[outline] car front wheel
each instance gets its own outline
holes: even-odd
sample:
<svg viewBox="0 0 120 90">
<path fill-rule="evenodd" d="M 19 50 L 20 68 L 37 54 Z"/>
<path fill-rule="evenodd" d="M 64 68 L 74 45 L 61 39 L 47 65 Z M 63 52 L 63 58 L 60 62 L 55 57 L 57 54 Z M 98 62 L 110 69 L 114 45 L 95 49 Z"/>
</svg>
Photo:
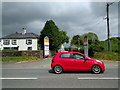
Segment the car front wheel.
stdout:
<svg viewBox="0 0 120 90">
<path fill-rule="evenodd" d="M 93 65 L 92 67 L 92 71 L 94 74 L 98 74 L 101 73 L 101 69 L 99 65 Z"/>
<path fill-rule="evenodd" d="M 61 66 L 60 65 L 56 65 L 53 70 L 54 70 L 55 73 L 58 74 L 62 73 L 63 70 Z"/>
</svg>

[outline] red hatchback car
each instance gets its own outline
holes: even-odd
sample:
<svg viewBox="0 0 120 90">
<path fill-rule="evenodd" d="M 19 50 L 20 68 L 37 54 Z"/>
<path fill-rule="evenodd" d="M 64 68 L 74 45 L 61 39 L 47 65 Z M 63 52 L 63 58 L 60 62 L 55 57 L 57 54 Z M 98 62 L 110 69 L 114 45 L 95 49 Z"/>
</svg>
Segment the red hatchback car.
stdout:
<svg viewBox="0 0 120 90">
<path fill-rule="evenodd" d="M 81 53 L 77 52 L 58 52 L 60 53 L 55 53 L 57 54 L 53 57 L 51 65 L 52 70 L 57 74 L 59 74 L 63 72 L 64 71 L 91 71 L 96 74 L 103 73 L 105 71 L 105 67 L 103 62 L 99 60 L 95 59 L 93 59 Z"/>
</svg>

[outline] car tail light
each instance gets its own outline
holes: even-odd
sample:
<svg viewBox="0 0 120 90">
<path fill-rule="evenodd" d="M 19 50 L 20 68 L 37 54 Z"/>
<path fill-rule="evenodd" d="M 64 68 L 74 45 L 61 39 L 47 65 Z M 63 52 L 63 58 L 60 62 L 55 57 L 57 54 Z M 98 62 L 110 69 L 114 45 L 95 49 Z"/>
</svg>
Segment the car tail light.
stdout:
<svg viewBox="0 0 120 90">
<path fill-rule="evenodd" d="M 54 62 L 52 59 L 52 64 Z"/>
<path fill-rule="evenodd" d="M 52 64 L 54 61 L 54 59 L 52 59 Z"/>
<path fill-rule="evenodd" d="M 54 61 L 54 59 L 56 55 L 55 53 L 52 60 L 52 64 Z"/>
</svg>

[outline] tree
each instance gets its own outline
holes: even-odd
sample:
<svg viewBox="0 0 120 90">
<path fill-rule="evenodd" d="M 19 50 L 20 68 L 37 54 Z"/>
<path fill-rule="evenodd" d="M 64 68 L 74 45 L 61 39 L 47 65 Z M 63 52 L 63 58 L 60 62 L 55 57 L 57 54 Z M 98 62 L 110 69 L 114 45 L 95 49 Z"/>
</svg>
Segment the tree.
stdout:
<svg viewBox="0 0 120 90">
<path fill-rule="evenodd" d="M 71 41 L 71 45 L 73 45 L 73 44 L 78 47 L 80 47 L 81 44 L 83 44 L 83 40 L 82 40 L 80 35 L 77 35 L 73 36 L 73 37 Z"/>
<path fill-rule="evenodd" d="M 73 44 L 77 46 L 79 45 L 80 42 L 80 45 L 83 45 L 84 41 L 84 37 L 87 36 L 88 36 L 88 43 L 91 44 L 92 42 L 99 41 L 98 38 L 98 36 L 94 33 L 88 32 L 90 33 L 86 33 L 80 36 L 81 35 L 77 35 L 73 36 L 72 41 L 71 39 L 71 44 Z"/>
<path fill-rule="evenodd" d="M 67 44 L 69 42 L 69 38 L 66 34 L 68 33 L 62 30 L 59 30 L 59 29 L 55 24 L 53 20 L 48 20 L 50 21 L 46 21 L 45 25 L 42 30 L 40 35 L 40 39 L 39 42 L 42 49 L 43 49 L 44 45 L 44 37 L 47 36 L 49 37 L 50 46 L 50 50 L 58 50 L 62 44 L 66 42 Z"/>
<path fill-rule="evenodd" d="M 79 41 L 80 43 L 80 52 L 84 53 L 84 44 L 83 46 L 84 41 L 84 37 L 87 36 L 88 37 L 88 41 L 89 53 L 90 56 L 93 56 L 95 52 L 103 51 L 104 49 L 105 48 L 101 45 L 97 35 L 94 33 L 88 32 L 90 33 L 86 33 L 80 36 L 81 35 L 77 35 L 73 36 L 72 41 L 71 39 L 71 44 L 73 44 L 77 46 L 79 45 Z M 79 38 L 81 39 L 78 39 Z"/>
<path fill-rule="evenodd" d="M 120 37 L 111 37 L 110 40 L 111 44 L 111 48 L 113 52 L 119 52 L 120 39 Z M 107 38 L 104 42 L 104 43 L 108 42 L 108 40 Z M 107 44 L 106 47 L 108 47 Z"/>
<path fill-rule="evenodd" d="M 88 44 L 89 50 L 89 56 L 94 56 L 95 51 L 96 52 L 100 52 L 104 50 L 104 48 L 101 44 L 101 43 L 98 38 L 97 34 L 90 32 L 89 33 L 83 34 L 81 38 L 84 38 L 84 36 L 88 36 L 88 42 L 89 46 Z"/>
<path fill-rule="evenodd" d="M 98 41 L 99 41 L 98 37 L 95 33 L 89 32 L 90 33 L 86 33 L 81 36 L 81 39 L 84 40 L 84 37 L 87 36 L 88 38 L 88 43 L 91 44 L 93 43 L 91 42 Z M 83 40 L 83 42 L 84 42 L 84 41 Z"/>
</svg>

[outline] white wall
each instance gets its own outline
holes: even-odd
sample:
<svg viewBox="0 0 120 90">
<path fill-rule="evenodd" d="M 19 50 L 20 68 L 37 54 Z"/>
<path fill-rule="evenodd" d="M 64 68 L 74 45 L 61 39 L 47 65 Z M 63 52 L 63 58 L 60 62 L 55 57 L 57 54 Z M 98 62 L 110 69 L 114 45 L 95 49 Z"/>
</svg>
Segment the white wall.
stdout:
<svg viewBox="0 0 120 90">
<path fill-rule="evenodd" d="M 2 43 L 1 41 L 0 44 L 0 50 L 3 50 Z"/>
<path fill-rule="evenodd" d="M 1 40 L 1 43 L 0 48 L 3 50 L 4 47 L 18 47 L 20 48 L 17 50 L 22 51 L 28 50 L 28 47 L 32 47 L 32 50 L 37 50 L 37 39 L 30 39 L 28 40 L 32 40 L 32 44 L 31 45 L 27 45 L 26 43 L 26 39 L 7 39 L 5 40 L 10 40 L 10 44 L 9 45 L 5 45 L 3 44 L 3 40 Z M 17 45 L 12 45 L 12 40 L 17 40 Z"/>
</svg>

